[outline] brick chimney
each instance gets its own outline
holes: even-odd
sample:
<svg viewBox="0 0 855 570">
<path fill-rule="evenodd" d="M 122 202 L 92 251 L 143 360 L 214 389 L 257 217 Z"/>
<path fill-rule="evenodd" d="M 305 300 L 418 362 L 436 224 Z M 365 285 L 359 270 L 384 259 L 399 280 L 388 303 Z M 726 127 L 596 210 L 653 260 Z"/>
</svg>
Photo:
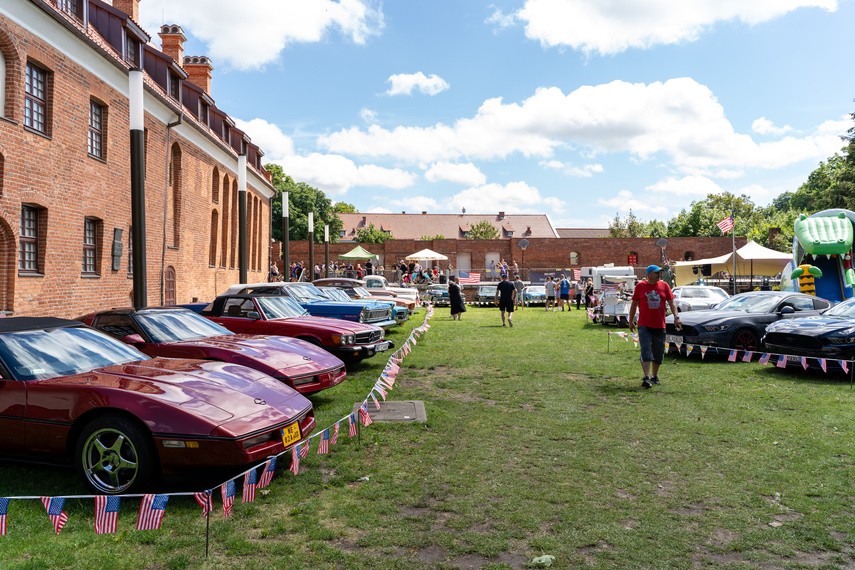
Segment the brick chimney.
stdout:
<svg viewBox="0 0 855 570">
<path fill-rule="evenodd" d="M 199 87 L 203 89 L 206 94 L 211 95 L 211 83 L 213 66 L 209 58 L 202 56 L 185 56 L 183 62 L 183 69 L 187 72 L 189 81 Z"/>
<path fill-rule="evenodd" d="M 181 65 L 184 59 L 183 54 L 183 45 L 186 40 L 181 27 L 173 24 L 174 25 L 163 25 L 159 34 L 162 42 L 161 51 L 172 58 L 175 62 Z"/>
<path fill-rule="evenodd" d="M 112 0 L 113 7 L 125 13 L 135 22 L 139 21 L 139 0 Z"/>
</svg>

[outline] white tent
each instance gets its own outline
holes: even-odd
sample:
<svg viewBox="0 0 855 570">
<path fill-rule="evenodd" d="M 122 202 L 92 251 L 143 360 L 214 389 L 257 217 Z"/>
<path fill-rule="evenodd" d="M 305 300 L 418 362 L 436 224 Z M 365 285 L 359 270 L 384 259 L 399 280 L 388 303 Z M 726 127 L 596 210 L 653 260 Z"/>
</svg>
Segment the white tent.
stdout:
<svg viewBox="0 0 855 570">
<path fill-rule="evenodd" d="M 734 253 L 728 253 L 719 257 L 673 263 L 676 286 L 689 284 L 698 280 L 700 274 L 694 274 L 694 268 L 710 264 L 711 274 L 721 271 L 736 275 L 765 276 L 775 276 L 782 271 L 788 262 L 792 260 L 792 255 L 763 247 L 755 242 L 751 241 L 736 251 L 736 269 L 734 270 L 732 259 Z"/>
<path fill-rule="evenodd" d="M 674 274 L 676 286 L 686 285 L 695 282 L 701 277 L 700 273 L 695 274 L 695 268 L 709 264 L 712 274 L 722 271 L 728 272 L 732 271 L 732 252 L 724 255 L 712 258 L 679 262 L 673 262 L 672 269 Z"/>
<path fill-rule="evenodd" d="M 424 249 L 406 257 L 405 259 L 409 261 L 432 261 L 447 260 L 448 257 L 439 253 L 433 251 L 429 249 Z"/>
</svg>

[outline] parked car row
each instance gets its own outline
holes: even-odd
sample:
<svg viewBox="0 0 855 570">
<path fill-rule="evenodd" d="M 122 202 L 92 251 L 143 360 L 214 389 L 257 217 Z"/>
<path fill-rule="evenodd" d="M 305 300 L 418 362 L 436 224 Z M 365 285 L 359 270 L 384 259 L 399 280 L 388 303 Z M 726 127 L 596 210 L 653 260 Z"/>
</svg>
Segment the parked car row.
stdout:
<svg viewBox="0 0 855 570">
<path fill-rule="evenodd" d="M 394 348 L 383 327 L 392 325 L 409 317 L 407 304 L 367 299 L 352 299 L 340 288 L 321 290 L 310 284 L 279 284 L 238 285 L 211 302 L 175 307 L 103 310 L 71 320 L 43 317 L 16 317 L 0 319 L 0 453 L 4 458 L 74 464 L 83 482 L 96 494 L 136 493 L 157 486 L 163 474 L 205 472 L 215 469 L 239 470 L 291 448 L 316 429 L 312 402 L 303 396 L 341 384 L 348 375 L 343 361 L 356 362 Z M 320 314 L 336 314 L 339 318 L 310 316 L 308 306 Z"/>
</svg>

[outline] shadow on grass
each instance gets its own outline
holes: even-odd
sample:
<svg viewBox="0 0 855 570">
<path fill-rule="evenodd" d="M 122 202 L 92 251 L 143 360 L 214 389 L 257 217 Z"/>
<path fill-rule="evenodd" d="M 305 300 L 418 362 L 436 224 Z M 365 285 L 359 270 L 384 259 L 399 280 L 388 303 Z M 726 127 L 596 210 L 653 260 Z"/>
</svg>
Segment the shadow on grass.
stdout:
<svg viewBox="0 0 855 570">
<path fill-rule="evenodd" d="M 838 368 L 824 372 L 819 368 L 814 369 L 811 367 L 805 370 L 800 366 L 789 366 L 784 370 L 772 365 L 757 372 L 758 376 L 764 379 L 792 382 L 825 385 L 848 385 L 855 389 L 853 382 L 852 373 L 845 373 Z"/>
</svg>

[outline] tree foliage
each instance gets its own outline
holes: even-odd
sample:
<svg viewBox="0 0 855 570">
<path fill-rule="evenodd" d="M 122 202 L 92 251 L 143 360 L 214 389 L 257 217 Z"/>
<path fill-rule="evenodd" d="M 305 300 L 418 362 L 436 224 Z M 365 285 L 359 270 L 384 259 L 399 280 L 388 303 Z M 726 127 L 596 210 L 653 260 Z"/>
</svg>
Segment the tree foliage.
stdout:
<svg viewBox="0 0 855 570">
<path fill-rule="evenodd" d="M 469 236 L 466 239 L 478 240 L 483 239 L 495 239 L 499 238 L 499 232 L 488 220 L 482 220 L 470 226 Z"/>
<path fill-rule="evenodd" d="M 388 233 L 376 228 L 373 223 L 370 223 L 368 227 L 361 227 L 356 229 L 355 242 L 359 243 L 374 244 L 383 243 L 387 240 L 393 237 L 391 233 Z"/>
<path fill-rule="evenodd" d="M 616 238 L 629 238 L 644 237 L 644 232 L 646 228 L 644 223 L 640 221 L 630 209 L 628 215 L 622 220 L 617 213 L 615 218 L 609 225 L 609 237 Z"/>
<path fill-rule="evenodd" d="M 308 240 L 308 212 L 314 211 L 314 241 L 322 244 L 324 237 L 324 225 L 329 224 L 330 241 L 334 243 L 338 241 L 340 231 L 343 227 L 343 221 L 336 215 L 331 201 L 323 192 L 304 183 L 296 183 L 291 177 L 286 175 L 280 165 L 274 164 L 266 164 L 265 169 L 272 173 L 272 183 L 279 193 L 274 197 L 272 207 L 273 225 L 272 229 L 273 239 L 278 241 L 282 239 L 282 194 L 287 191 L 289 202 L 289 240 Z"/>
<path fill-rule="evenodd" d="M 420 240 L 423 241 L 441 240 L 446 239 L 444 235 L 440 234 L 438 234 L 434 236 L 421 236 Z"/>
<path fill-rule="evenodd" d="M 337 213 L 359 213 L 358 209 L 353 205 L 348 203 L 342 202 L 336 202 L 333 207 L 333 211 Z"/>
</svg>

